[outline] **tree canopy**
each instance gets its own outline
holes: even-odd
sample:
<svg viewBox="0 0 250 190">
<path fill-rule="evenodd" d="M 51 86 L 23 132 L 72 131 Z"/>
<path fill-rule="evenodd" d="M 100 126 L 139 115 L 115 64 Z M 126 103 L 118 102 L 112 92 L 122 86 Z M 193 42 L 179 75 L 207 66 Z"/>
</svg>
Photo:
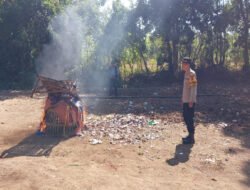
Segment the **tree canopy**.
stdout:
<svg viewBox="0 0 250 190">
<path fill-rule="evenodd" d="M 125 80 L 137 73 L 144 73 L 149 76 L 153 72 L 165 70 L 170 77 L 176 77 L 180 69 L 178 64 L 184 56 L 190 56 L 197 68 L 208 68 L 213 67 L 249 71 L 249 20 L 250 4 L 248 0 L 142 0 L 132 1 L 131 7 L 124 6 L 120 0 L 114 0 L 111 8 L 105 8 L 106 0 L 99 0 L 95 1 L 87 0 L 10 0 L 0 2 L 0 89 L 31 88 L 37 74 L 44 63 L 40 61 L 42 56 L 46 56 L 45 50 L 54 40 L 58 41 L 55 48 L 49 48 L 50 54 L 57 51 L 63 52 L 60 59 L 66 59 L 63 55 L 71 53 L 69 60 L 70 64 L 63 64 L 63 73 L 65 77 L 77 80 L 83 79 L 87 81 L 94 80 L 94 75 L 106 77 L 105 73 L 112 59 L 119 60 L 122 77 Z M 75 17 L 70 18 L 68 23 L 64 20 L 57 22 L 59 17 L 65 19 L 69 17 L 60 17 L 67 12 L 69 7 L 75 7 L 71 9 L 82 24 L 82 29 L 75 31 L 71 19 L 75 20 Z M 61 44 L 67 41 L 69 45 L 62 51 Z M 68 35 L 67 39 L 63 38 L 62 31 Z M 74 57 L 80 57 L 80 60 L 74 61 Z M 68 33 L 67 27 L 73 29 Z"/>
</svg>

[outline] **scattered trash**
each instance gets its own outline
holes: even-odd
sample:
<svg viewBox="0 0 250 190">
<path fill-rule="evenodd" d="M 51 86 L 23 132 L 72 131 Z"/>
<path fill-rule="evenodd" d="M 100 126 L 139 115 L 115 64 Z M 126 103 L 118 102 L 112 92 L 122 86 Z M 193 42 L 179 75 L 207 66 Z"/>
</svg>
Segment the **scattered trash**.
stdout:
<svg viewBox="0 0 250 190">
<path fill-rule="evenodd" d="M 69 166 L 80 166 L 80 164 L 69 164 Z"/>
<path fill-rule="evenodd" d="M 93 138 L 90 140 L 90 144 L 101 144 L 103 138 L 108 138 L 109 144 L 120 144 L 124 145 L 131 144 L 139 144 L 142 142 L 153 140 L 163 137 L 164 132 L 167 128 L 162 125 L 157 125 L 161 122 L 152 120 L 151 122 L 146 116 L 141 116 L 130 114 L 125 115 L 117 114 L 110 114 L 109 117 L 105 116 L 101 116 L 97 118 L 91 117 L 88 118 L 88 130 L 83 132 L 85 132 L 85 136 L 89 135 Z"/>
<path fill-rule="evenodd" d="M 143 105 L 146 106 L 148 105 L 148 102 L 144 102 Z"/>
<path fill-rule="evenodd" d="M 179 155 L 183 155 L 183 152 L 180 152 Z"/>
<path fill-rule="evenodd" d="M 142 152 L 138 152 L 138 155 L 142 156 L 144 153 Z"/>
<path fill-rule="evenodd" d="M 115 140 L 119 140 L 121 138 L 119 134 L 115 134 L 114 137 Z"/>
<path fill-rule="evenodd" d="M 156 92 L 153 93 L 154 96 L 158 96 L 158 93 Z"/>
<path fill-rule="evenodd" d="M 155 161 L 153 159 L 147 156 L 146 157 L 146 158 L 152 161 Z"/>
<path fill-rule="evenodd" d="M 113 117 L 111 116 L 113 115 L 107 115 L 106 118 L 108 118 L 108 119 Z"/>
<path fill-rule="evenodd" d="M 237 123 L 237 120 L 232 120 L 232 122 Z"/>
<path fill-rule="evenodd" d="M 117 170 L 117 167 L 111 164 L 110 163 L 110 167 L 116 170 Z"/>
<path fill-rule="evenodd" d="M 155 125 L 160 123 L 157 121 L 151 121 L 150 120 L 149 125 Z"/>
<path fill-rule="evenodd" d="M 196 166 L 192 166 L 193 168 L 201 172 L 202 174 L 203 172 L 200 168 Z"/>
<path fill-rule="evenodd" d="M 223 122 L 220 122 L 218 125 L 223 128 L 229 127 L 228 126 L 228 124 Z"/>
<path fill-rule="evenodd" d="M 89 140 L 90 144 L 94 145 L 98 144 L 102 144 L 102 141 L 97 139 L 91 139 Z"/>
<path fill-rule="evenodd" d="M 155 135 L 153 133 L 150 137 L 151 141 L 152 140 L 156 139 Z"/>
<path fill-rule="evenodd" d="M 75 136 L 79 137 L 83 137 L 85 135 L 81 132 L 79 132 L 75 134 L 77 135 Z"/>
<path fill-rule="evenodd" d="M 207 158 L 205 161 L 212 163 L 215 163 L 215 159 L 213 158 Z"/>
<path fill-rule="evenodd" d="M 133 105 L 133 101 L 129 101 L 129 105 Z"/>
</svg>

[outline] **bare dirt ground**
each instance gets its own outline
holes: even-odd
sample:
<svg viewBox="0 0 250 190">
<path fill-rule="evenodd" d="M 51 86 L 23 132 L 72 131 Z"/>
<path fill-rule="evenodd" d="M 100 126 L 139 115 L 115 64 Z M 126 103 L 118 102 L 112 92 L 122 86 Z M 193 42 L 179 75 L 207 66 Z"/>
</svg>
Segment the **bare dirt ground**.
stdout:
<svg viewBox="0 0 250 190">
<path fill-rule="evenodd" d="M 170 189 L 176 190 L 180 189 L 205 190 L 209 189 L 242 190 L 250 189 L 250 85 L 242 84 L 217 86 L 210 84 L 199 87 L 198 94 L 223 94 L 228 96 L 199 96 L 195 115 L 196 127 L 196 142 L 193 146 L 181 144 L 181 137 L 187 134 L 181 115 L 180 99 L 138 99 L 130 100 L 124 99 L 102 100 L 86 99 L 86 106 L 88 111 L 87 124 L 92 127 L 93 120 L 123 114 L 125 118 L 129 114 L 133 117 L 142 115 L 148 118 L 160 121 L 158 125 L 164 128 L 163 136 L 154 140 L 132 144 L 110 144 L 108 137 L 103 139 L 103 144 L 91 145 L 89 142 L 90 136 L 67 138 L 53 138 L 36 135 L 42 114 L 45 95 L 36 95 L 32 100 L 27 91 L 4 91 L 0 92 L 0 181 L 0 189 L 14 190 L 21 189 L 49 189 L 53 190 L 58 189 L 76 190 L 91 189 L 144 189 L 163 190 Z M 150 89 L 124 89 L 119 92 L 123 95 L 151 95 L 155 92 L 163 96 L 181 95 L 181 86 L 173 85 L 174 86 Z M 150 106 L 150 109 L 146 109 L 142 106 L 146 100 Z M 133 101 L 133 106 L 129 105 L 129 101 Z"/>
</svg>

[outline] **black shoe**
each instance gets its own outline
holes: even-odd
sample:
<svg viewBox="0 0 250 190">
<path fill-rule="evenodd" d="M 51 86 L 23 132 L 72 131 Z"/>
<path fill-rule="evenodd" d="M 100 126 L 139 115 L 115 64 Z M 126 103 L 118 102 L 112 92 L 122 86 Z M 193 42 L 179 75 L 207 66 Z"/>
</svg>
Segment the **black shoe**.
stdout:
<svg viewBox="0 0 250 190">
<path fill-rule="evenodd" d="M 182 138 L 182 141 L 186 141 L 189 137 L 190 139 L 189 135 L 187 136 Z"/>
<path fill-rule="evenodd" d="M 183 138 L 182 137 L 183 144 L 194 144 L 195 143 L 194 136 L 193 134 L 189 135 L 187 137 Z"/>
<path fill-rule="evenodd" d="M 183 140 L 183 144 L 194 144 L 195 142 L 195 140 L 191 138 L 187 138 L 189 139 Z"/>
</svg>

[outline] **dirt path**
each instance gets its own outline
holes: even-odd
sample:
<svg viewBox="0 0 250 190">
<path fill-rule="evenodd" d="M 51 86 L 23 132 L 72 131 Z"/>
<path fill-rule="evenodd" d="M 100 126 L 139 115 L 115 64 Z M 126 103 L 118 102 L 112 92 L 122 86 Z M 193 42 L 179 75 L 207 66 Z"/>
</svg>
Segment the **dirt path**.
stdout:
<svg viewBox="0 0 250 190">
<path fill-rule="evenodd" d="M 27 92 L 0 92 L 0 155 L 0 189 L 14 190 L 19 189 L 52 189 L 82 190 L 87 189 L 155 189 L 163 190 L 170 189 L 191 189 L 195 190 L 206 189 L 245 190 L 250 188 L 250 165 L 249 106 L 250 108 L 248 86 L 245 95 L 240 96 L 230 95 L 229 99 L 210 98 L 205 101 L 200 100 L 200 105 L 197 109 L 196 122 L 196 142 L 195 146 L 181 144 L 181 137 L 186 135 L 186 130 L 182 121 L 178 101 L 174 102 L 169 100 L 164 101 L 148 100 L 149 104 L 155 107 L 154 118 L 163 121 L 160 123 L 165 129 L 164 137 L 139 144 L 111 145 L 106 137 L 102 144 L 90 145 L 89 140 L 90 136 L 76 137 L 67 139 L 36 136 L 35 134 L 39 125 L 44 102 L 43 95 L 30 99 Z M 86 102 L 89 113 L 88 118 L 96 118 L 117 113 L 121 114 L 144 115 L 152 120 L 152 116 L 141 106 L 145 100 L 133 100 L 133 108 L 127 109 L 129 100 L 101 100 L 97 102 Z M 239 112 L 238 116 L 230 116 L 231 112 Z M 224 127 L 223 122 L 229 126 Z M 234 103 L 228 103 L 231 99 Z M 157 110 L 161 106 L 165 108 Z M 238 120 L 237 122 L 231 120 Z"/>
</svg>

